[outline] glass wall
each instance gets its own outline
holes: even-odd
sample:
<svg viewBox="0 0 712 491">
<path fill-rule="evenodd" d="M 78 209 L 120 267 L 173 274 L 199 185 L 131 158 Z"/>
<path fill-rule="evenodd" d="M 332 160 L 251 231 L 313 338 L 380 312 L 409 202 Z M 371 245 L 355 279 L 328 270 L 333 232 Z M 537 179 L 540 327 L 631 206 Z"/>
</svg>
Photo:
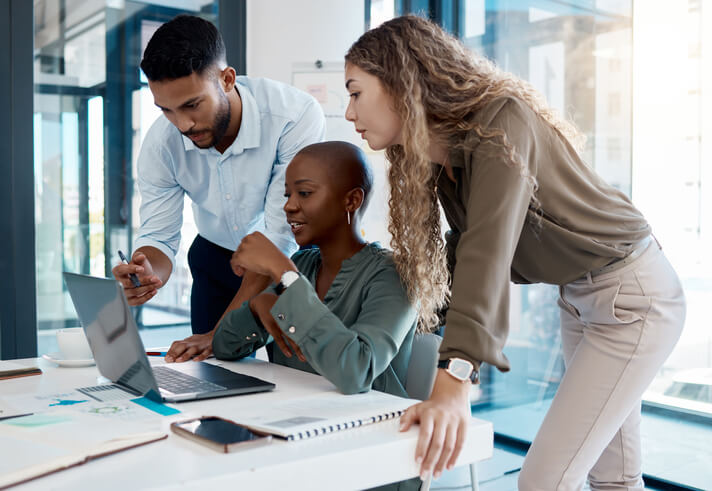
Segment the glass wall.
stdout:
<svg viewBox="0 0 712 491">
<path fill-rule="evenodd" d="M 680 399 L 692 400 L 696 390 L 676 391 L 672 380 L 694 379 L 699 386 L 699 402 L 708 403 L 706 385 L 712 384 L 712 335 L 703 309 L 712 299 L 712 261 L 703 253 L 710 250 L 712 229 L 709 165 L 704 165 L 710 148 L 709 122 L 712 104 L 703 88 L 709 85 L 712 63 L 709 40 L 704 39 L 705 25 L 712 16 L 698 1 L 665 2 L 663 7 L 655 2 L 611 1 L 581 2 L 467 0 L 463 11 L 461 36 L 467 45 L 497 61 L 500 66 L 530 81 L 546 97 L 550 104 L 576 123 L 588 138 L 583 158 L 611 184 L 626 193 L 645 214 L 674 266 L 682 278 L 688 300 L 688 317 L 684 334 L 646 398 L 657 403 L 681 407 L 712 415 L 712 405 L 660 399 L 655 396 L 680 392 Z M 500 396 L 487 399 L 497 405 L 509 405 L 516 399 L 539 401 L 554 389 L 561 374 L 555 289 L 537 286 L 515 287 L 518 304 L 513 306 L 512 334 L 507 352 L 518 367 L 504 377 L 491 374 L 498 384 L 508 384 Z M 527 374 L 512 387 L 517 371 Z"/>
<path fill-rule="evenodd" d="M 35 98 L 34 102 L 36 267 L 37 280 L 38 354 L 53 350 L 54 329 L 79 324 L 60 274 L 65 271 L 110 277 L 112 267 L 119 262 L 117 249 L 130 254 L 133 240 L 139 223 L 138 214 L 140 199 L 135 180 L 137 155 L 144 135 L 159 113 L 138 67 L 143 49 L 156 27 L 183 11 L 200 15 L 214 22 L 217 18 L 217 3 L 209 0 L 186 0 L 181 2 L 88 0 L 34 0 L 34 64 Z M 187 325 L 191 282 L 186 259 L 186 251 L 195 232 L 193 217 L 186 205 L 181 248 L 171 280 L 149 304 L 136 312 L 142 327 Z"/>
<path fill-rule="evenodd" d="M 710 454 L 708 439 L 712 413 L 712 335 L 704 306 L 712 302 L 712 262 L 705 252 L 711 250 L 712 223 L 710 154 L 712 99 L 704 90 L 710 86 L 712 61 L 709 31 L 712 15 L 700 1 L 659 2 L 618 0 L 582 2 L 495 0 L 466 0 L 460 13 L 460 34 L 465 44 L 496 61 L 500 66 L 530 81 L 557 110 L 575 122 L 588 139 L 582 156 L 606 181 L 630 196 L 649 221 L 656 236 L 681 277 L 688 302 L 688 315 L 682 338 L 645 395 L 643 425 L 644 473 L 671 481 L 703 488 L 706 471 L 705 456 Z M 505 351 L 512 362 L 512 371 L 504 375 L 490 368 L 484 375 L 483 391 L 474 411 L 494 422 L 497 433 L 527 443 L 533 439 L 563 373 L 556 288 L 540 285 L 513 287 L 511 314 L 511 334 Z"/>
<path fill-rule="evenodd" d="M 467 46 L 495 61 L 499 66 L 531 82 L 544 95 L 550 105 L 574 122 L 588 139 L 582 157 L 613 186 L 630 196 L 652 225 L 653 231 L 681 278 L 688 303 L 686 325 L 680 341 L 644 397 L 643 440 L 644 473 L 669 481 L 706 489 L 709 485 L 710 434 L 712 430 L 712 331 L 705 306 L 712 303 L 712 165 L 712 52 L 712 6 L 698 0 L 654 1 L 646 0 L 462 0 L 452 29 L 448 19 L 436 19 L 460 37 Z M 563 373 L 556 287 L 542 285 L 512 286 L 510 334 L 505 350 L 513 369 L 505 375 L 485 365 L 481 390 L 473 404 L 473 413 L 494 422 L 496 434 L 527 444 L 533 440 Z M 398 14 L 403 2 L 371 0 L 371 26 Z"/>
<path fill-rule="evenodd" d="M 550 106 L 575 123 L 588 140 L 582 156 L 610 184 L 629 195 L 631 190 L 631 160 L 632 6 L 630 1 L 596 2 L 525 1 L 505 0 L 497 1 L 467 0 L 461 13 L 461 37 L 467 46 L 497 62 L 500 67 L 527 80 L 544 95 Z M 545 285 L 512 286 L 511 330 L 506 351 L 513 368 L 506 376 L 491 369 L 487 370 L 481 402 L 491 408 L 530 404 L 535 414 L 543 414 L 563 372 L 560 345 L 559 316 L 557 303 L 558 287 Z"/>
</svg>

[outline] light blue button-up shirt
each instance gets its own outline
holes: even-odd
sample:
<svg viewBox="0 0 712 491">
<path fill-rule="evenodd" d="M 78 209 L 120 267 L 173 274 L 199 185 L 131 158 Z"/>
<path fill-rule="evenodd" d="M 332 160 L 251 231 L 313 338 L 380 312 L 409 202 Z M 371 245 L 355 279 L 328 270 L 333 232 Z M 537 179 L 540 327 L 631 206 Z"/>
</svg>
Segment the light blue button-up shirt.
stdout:
<svg viewBox="0 0 712 491">
<path fill-rule="evenodd" d="M 138 183 L 141 196 L 140 217 L 141 222 L 134 248 L 152 246 L 162 251 L 175 266 L 175 256 L 180 244 L 184 193 L 191 198 L 198 233 L 206 239 L 227 249 L 235 249 L 245 236 L 256 231 L 262 232 L 288 256 L 295 252 L 297 247 L 283 212 L 285 167 L 302 147 L 324 140 L 325 126 L 323 111 L 314 98 L 295 88 L 275 81 L 237 76 L 236 87 L 242 99 L 242 121 L 236 140 L 221 154 L 214 147 L 203 149 L 197 147 L 163 116 L 159 117 L 147 133 L 138 158 Z"/>
</svg>

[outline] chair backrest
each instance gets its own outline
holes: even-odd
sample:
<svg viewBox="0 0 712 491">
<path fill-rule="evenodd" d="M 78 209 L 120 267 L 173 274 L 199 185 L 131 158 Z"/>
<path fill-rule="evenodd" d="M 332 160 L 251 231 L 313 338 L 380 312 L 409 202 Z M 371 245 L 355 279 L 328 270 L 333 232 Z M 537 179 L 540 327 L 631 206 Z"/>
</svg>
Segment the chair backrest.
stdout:
<svg viewBox="0 0 712 491">
<path fill-rule="evenodd" d="M 431 333 L 419 333 L 414 336 L 411 355 L 407 373 L 406 386 L 405 388 L 410 398 L 422 400 L 429 398 L 436 374 L 438 357 L 438 350 L 442 340 L 441 336 Z"/>
</svg>

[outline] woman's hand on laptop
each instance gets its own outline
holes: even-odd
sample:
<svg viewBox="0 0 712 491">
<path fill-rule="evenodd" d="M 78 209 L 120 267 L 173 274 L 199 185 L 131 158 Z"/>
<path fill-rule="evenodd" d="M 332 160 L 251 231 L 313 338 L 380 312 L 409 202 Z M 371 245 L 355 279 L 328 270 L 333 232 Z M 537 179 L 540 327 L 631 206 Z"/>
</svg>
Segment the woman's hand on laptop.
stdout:
<svg viewBox="0 0 712 491">
<path fill-rule="evenodd" d="M 115 279 L 122 284 L 127 301 L 130 306 L 136 306 L 144 304 L 151 299 L 157 294 L 158 290 L 163 284 L 159 277 L 155 275 L 151 264 L 146 255 L 140 252 L 135 252 L 129 264 L 121 263 L 115 266 L 112 270 Z M 140 282 L 141 286 L 135 287 L 130 277 L 131 274 L 135 274 Z"/>
<path fill-rule="evenodd" d="M 168 351 L 165 357 L 165 361 L 169 363 L 174 362 L 184 362 L 192 359 L 194 361 L 203 361 L 213 354 L 212 347 L 212 342 L 215 330 L 213 330 L 207 333 L 192 335 L 182 340 L 174 341 Z"/>
<path fill-rule="evenodd" d="M 276 322 L 270 311 L 279 297 L 271 292 L 264 292 L 252 298 L 249 302 L 249 307 L 252 313 L 259 321 L 268 333 L 271 335 L 279 349 L 283 352 L 286 357 L 290 357 L 294 354 L 303 362 L 307 361 L 300 348 L 296 343 L 285 335 Z"/>
</svg>

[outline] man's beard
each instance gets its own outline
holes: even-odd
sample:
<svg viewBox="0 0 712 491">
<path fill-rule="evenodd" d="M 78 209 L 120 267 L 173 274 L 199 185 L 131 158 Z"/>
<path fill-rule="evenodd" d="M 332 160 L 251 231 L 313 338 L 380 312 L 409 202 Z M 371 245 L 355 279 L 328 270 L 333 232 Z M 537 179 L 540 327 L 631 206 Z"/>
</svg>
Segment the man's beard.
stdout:
<svg viewBox="0 0 712 491">
<path fill-rule="evenodd" d="M 193 142 L 198 148 L 208 148 L 216 146 L 220 142 L 227 132 L 229 126 L 231 113 L 230 106 L 230 102 L 227 96 L 220 90 L 221 98 L 220 105 L 215 117 L 214 124 L 210 131 L 212 135 L 211 141 L 206 145 L 198 145 L 197 143 Z M 183 134 L 189 136 L 188 132 Z"/>
</svg>

